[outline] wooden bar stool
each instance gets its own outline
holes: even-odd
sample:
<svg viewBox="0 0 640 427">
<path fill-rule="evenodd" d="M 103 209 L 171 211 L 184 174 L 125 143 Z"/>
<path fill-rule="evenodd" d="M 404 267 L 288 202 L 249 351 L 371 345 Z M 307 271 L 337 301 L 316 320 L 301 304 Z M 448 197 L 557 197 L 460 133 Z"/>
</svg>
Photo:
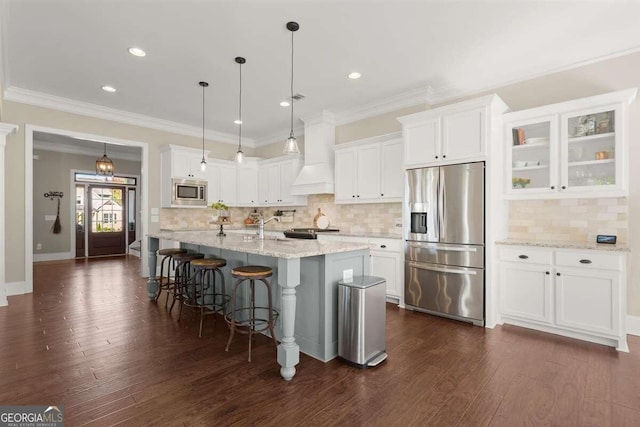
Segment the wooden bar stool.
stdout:
<svg viewBox="0 0 640 427">
<path fill-rule="evenodd" d="M 278 345 L 273 328 L 279 314 L 273 307 L 272 302 L 271 286 L 268 278 L 272 276 L 272 269 L 264 266 L 243 266 L 232 269 L 232 277 L 237 279 L 233 287 L 230 303 L 230 308 L 225 317 L 230 329 L 230 336 L 225 351 L 228 351 L 235 332 L 249 335 L 249 354 L 248 361 L 251 362 L 252 338 L 253 334 L 262 332 L 268 330 L 276 346 Z M 255 306 L 255 280 L 261 281 L 266 287 L 268 298 L 268 306 Z M 239 287 L 245 280 L 249 280 L 249 306 L 243 307 L 236 307 L 236 298 Z"/>
<path fill-rule="evenodd" d="M 167 292 L 167 298 L 165 302 L 165 308 L 168 303 L 169 290 L 171 286 L 172 277 L 171 279 L 172 264 L 175 272 L 176 263 L 172 255 L 182 254 L 187 252 L 186 249 L 174 248 L 169 248 L 167 249 L 161 249 L 156 253 L 160 256 L 163 256 L 161 263 L 158 292 L 156 296 L 155 301 L 159 301 L 158 300 L 163 289 Z M 164 273 L 165 263 L 167 270 L 166 279 Z"/>
<path fill-rule="evenodd" d="M 181 253 L 173 255 L 173 257 L 176 263 L 175 273 L 173 285 L 167 292 L 173 296 L 173 300 L 170 309 L 171 312 L 176 301 L 177 300 L 181 302 L 180 306 L 179 317 L 180 318 L 183 302 L 191 280 L 192 279 L 191 270 L 191 262 L 196 259 L 204 258 L 204 255 L 200 253 Z"/>
<path fill-rule="evenodd" d="M 203 317 L 209 314 L 213 314 L 215 319 L 215 314 L 218 313 L 224 316 L 226 307 L 228 300 L 226 293 L 224 276 L 220 268 L 226 266 L 227 263 L 225 259 L 215 258 L 204 258 L 191 261 L 191 265 L 194 269 L 194 280 L 183 303 L 188 306 L 200 309 L 200 318 L 199 337 L 201 337 L 203 321 Z M 216 272 L 220 279 L 220 292 L 216 293 Z M 205 314 L 205 308 L 209 310 Z"/>
</svg>

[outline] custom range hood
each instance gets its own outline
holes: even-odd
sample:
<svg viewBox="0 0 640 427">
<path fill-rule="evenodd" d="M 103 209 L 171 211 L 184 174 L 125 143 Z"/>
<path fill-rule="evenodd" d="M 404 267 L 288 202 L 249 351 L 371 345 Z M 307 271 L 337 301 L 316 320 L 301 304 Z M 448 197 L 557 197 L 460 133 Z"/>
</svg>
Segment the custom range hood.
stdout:
<svg viewBox="0 0 640 427">
<path fill-rule="evenodd" d="M 334 194 L 334 154 L 333 147 L 335 143 L 335 121 L 333 115 L 328 112 L 324 112 L 319 116 L 304 121 L 304 165 L 292 184 L 291 191 L 293 195 L 330 194 Z"/>
</svg>

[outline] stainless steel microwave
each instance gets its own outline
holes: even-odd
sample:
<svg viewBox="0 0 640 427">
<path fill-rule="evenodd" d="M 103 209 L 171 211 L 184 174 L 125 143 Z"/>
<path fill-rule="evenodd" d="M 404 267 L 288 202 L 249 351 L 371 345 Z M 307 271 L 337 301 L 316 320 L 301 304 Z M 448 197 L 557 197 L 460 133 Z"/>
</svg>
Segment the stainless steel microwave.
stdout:
<svg viewBox="0 0 640 427">
<path fill-rule="evenodd" d="M 200 206 L 207 207 L 207 181 L 199 180 L 176 179 L 172 179 L 172 189 L 171 204 L 181 206 Z"/>
</svg>

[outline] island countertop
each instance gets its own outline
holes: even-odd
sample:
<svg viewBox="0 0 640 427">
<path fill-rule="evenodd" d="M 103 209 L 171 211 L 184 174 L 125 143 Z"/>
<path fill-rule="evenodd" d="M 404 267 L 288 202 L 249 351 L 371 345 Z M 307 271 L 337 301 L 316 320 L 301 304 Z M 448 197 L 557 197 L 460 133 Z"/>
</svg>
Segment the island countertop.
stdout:
<svg viewBox="0 0 640 427">
<path fill-rule="evenodd" d="M 245 235 L 238 233 L 229 233 L 224 237 L 217 236 L 217 231 L 211 230 L 209 231 L 162 231 L 148 234 L 149 237 L 223 249 L 273 257 L 287 259 L 299 258 L 365 249 L 370 249 L 368 244 L 348 242 L 324 241 L 313 239 L 275 238 L 269 235 L 263 240 L 259 240 L 252 235 Z"/>
</svg>

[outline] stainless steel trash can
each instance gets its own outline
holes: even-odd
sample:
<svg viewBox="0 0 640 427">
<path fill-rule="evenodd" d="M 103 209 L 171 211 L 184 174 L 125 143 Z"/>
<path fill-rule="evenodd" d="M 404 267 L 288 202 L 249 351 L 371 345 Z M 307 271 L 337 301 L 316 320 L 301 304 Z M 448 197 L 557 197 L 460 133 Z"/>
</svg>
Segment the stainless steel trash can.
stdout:
<svg viewBox="0 0 640 427">
<path fill-rule="evenodd" d="M 360 368 L 366 368 L 376 366 L 387 358 L 385 325 L 386 315 L 386 301 L 385 296 L 386 282 L 383 278 L 371 276 L 355 276 L 352 282 L 346 283 L 340 280 L 338 288 L 338 356 L 345 361 Z"/>
</svg>

